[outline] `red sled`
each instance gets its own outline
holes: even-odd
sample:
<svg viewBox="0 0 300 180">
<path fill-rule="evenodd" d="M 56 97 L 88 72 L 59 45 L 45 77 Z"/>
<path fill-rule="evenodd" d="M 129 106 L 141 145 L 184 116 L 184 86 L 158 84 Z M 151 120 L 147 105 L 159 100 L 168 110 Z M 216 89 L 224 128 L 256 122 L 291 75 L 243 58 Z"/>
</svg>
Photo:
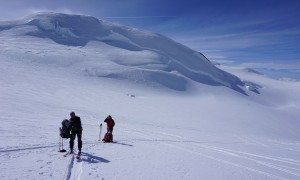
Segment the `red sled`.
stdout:
<svg viewBox="0 0 300 180">
<path fill-rule="evenodd" d="M 106 133 L 105 132 L 104 138 L 101 140 L 105 143 L 113 142 L 113 134 L 110 132 Z"/>
</svg>

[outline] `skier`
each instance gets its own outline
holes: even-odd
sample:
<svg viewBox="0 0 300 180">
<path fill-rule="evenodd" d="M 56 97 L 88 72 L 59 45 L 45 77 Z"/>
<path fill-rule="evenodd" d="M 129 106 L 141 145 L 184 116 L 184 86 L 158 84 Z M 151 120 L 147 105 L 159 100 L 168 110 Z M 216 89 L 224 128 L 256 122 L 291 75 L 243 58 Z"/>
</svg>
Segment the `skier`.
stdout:
<svg viewBox="0 0 300 180">
<path fill-rule="evenodd" d="M 115 124 L 115 123 L 111 116 L 109 115 L 110 116 L 106 116 L 108 117 L 103 121 L 107 123 L 107 134 L 108 132 L 112 133 L 113 132 L 113 128 Z"/>
<path fill-rule="evenodd" d="M 72 155 L 73 151 L 74 141 L 77 134 L 78 146 L 78 155 L 81 155 L 82 143 L 82 138 L 81 140 L 82 134 L 82 128 L 81 121 L 80 117 L 76 116 L 74 112 L 71 112 L 70 115 L 71 116 L 70 121 L 71 128 L 70 145 L 70 152 Z"/>
<path fill-rule="evenodd" d="M 103 140 L 101 141 L 106 142 L 113 142 L 113 133 L 112 135 L 114 124 L 115 126 L 115 123 L 111 116 L 110 115 L 103 121 L 107 123 L 107 132 L 104 136 Z"/>
</svg>

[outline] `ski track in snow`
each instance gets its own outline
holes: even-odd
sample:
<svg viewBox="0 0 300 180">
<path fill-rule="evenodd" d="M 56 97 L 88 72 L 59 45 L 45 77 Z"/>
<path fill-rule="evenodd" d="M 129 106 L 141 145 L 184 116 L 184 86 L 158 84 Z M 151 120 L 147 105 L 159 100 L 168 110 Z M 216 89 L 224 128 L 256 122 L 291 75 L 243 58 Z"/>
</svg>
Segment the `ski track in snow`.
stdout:
<svg viewBox="0 0 300 180">
<path fill-rule="evenodd" d="M 279 179 L 296 179 L 300 178 L 300 162 L 295 160 L 289 160 L 284 158 L 278 157 L 272 157 L 259 155 L 245 152 L 232 150 L 209 145 L 205 145 L 200 143 L 191 142 L 186 145 L 181 144 L 188 138 L 177 135 L 156 131 L 139 131 L 132 129 L 128 129 L 123 132 L 130 133 L 137 137 L 142 137 L 146 139 L 144 140 L 156 141 L 163 145 L 169 146 L 176 149 L 194 154 L 216 161 L 223 163 L 257 173 L 264 175 L 270 178 Z M 251 138 L 239 138 L 245 143 L 259 145 L 264 147 L 268 147 L 268 146 Z M 280 175 L 269 173 L 267 169 L 271 169 L 282 172 Z M 236 163 L 230 160 L 226 160 L 228 156 L 233 157 L 239 159 Z M 216 158 L 214 154 L 222 154 L 223 158 Z M 209 154 L 203 152 L 203 149 L 209 149 Z M 282 177 L 282 173 L 288 175 L 288 178 Z M 257 169 L 257 167 L 261 167 L 261 168 L 266 170 Z M 249 165 L 254 163 L 253 168 Z M 247 163 L 238 163 L 245 161 L 245 159 Z M 180 138 L 180 140 L 177 139 Z"/>
<path fill-rule="evenodd" d="M 87 153 L 82 153 L 81 158 L 79 159 L 76 158 L 76 154 L 68 155 L 71 156 L 71 157 L 67 166 L 63 180 L 80 180 L 81 178 L 82 173 L 84 168 L 84 164 L 85 154 Z M 85 148 L 87 151 L 89 150 L 93 147 L 94 147 L 99 143 L 95 142 L 87 142 L 90 144 Z M 76 143 L 74 146 L 76 147 Z"/>
<path fill-rule="evenodd" d="M 69 155 L 71 156 L 69 160 L 69 162 L 66 169 L 64 177 L 64 180 L 69 180 L 71 177 L 74 164 L 74 155 Z"/>
<path fill-rule="evenodd" d="M 67 176 L 66 176 L 65 180 L 79 180 L 81 179 L 81 175 L 83 170 L 83 162 L 81 160 L 77 160 L 75 157 L 75 155 L 72 155 L 72 157 L 68 166 L 67 172 Z"/>
<path fill-rule="evenodd" d="M 209 159 L 213 161 L 242 169 L 265 176 L 271 179 L 300 179 L 300 161 L 283 157 L 278 157 L 262 155 L 248 152 L 221 147 L 221 145 L 212 145 L 214 143 L 189 141 L 189 138 L 184 136 L 160 131 L 161 130 L 151 130 L 146 128 L 138 130 L 131 128 L 125 124 L 118 128 L 119 133 L 127 134 L 133 139 L 121 139 L 116 141 L 117 144 L 126 145 L 127 141 L 133 142 L 141 141 L 157 143 L 171 148 L 201 157 Z M 13 159 L 32 154 L 36 154 L 43 157 L 53 151 L 49 161 L 42 160 L 37 160 L 37 163 L 41 164 L 39 174 L 40 176 L 44 176 L 47 174 L 54 179 L 75 180 L 80 180 L 84 171 L 88 171 L 87 174 L 95 176 L 93 178 L 104 179 L 99 172 L 98 167 L 93 164 L 93 160 L 88 160 L 88 157 L 93 157 L 89 153 L 97 151 L 94 149 L 108 145 L 95 140 L 96 141 L 84 141 L 85 152 L 82 155 L 81 160 L 77 160 L 74 155 L 67 157 L 60 157 L 65 162 L 68 157 L 68 161 L 65 165 L 65 171 L 55 175 L 55 168 L 51 165 L 55 164 L 55 158 L 63 155 L 53 150 L 58 146 L 51 144 L 37 145 L 27 146 L 23 146 L 4 148 L 0 150 L 2 159 Z M 249 144 L 266 148 L 273 148 L 268 145 L 248 137 L 241 137 L 239 143 Z M 110 144 L 114 145 L 115 143 Z"/>
</svg>

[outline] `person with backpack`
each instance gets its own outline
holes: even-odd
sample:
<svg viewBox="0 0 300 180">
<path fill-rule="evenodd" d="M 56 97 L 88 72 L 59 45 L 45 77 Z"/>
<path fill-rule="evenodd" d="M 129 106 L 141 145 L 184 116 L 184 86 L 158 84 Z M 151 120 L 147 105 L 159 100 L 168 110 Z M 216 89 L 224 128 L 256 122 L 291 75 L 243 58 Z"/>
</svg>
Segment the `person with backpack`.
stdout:
<svg viewBox="0 0 300 180">
<path fill-rule="evenodd" d="M 103 121 L 107 123 L 107 132 L 104 137 L 102 141 L 107 142 L 113 142 L 113 136 L 112 131 L 113 133 L 113 128 L 115 125 L 115 123 L 111 116 L 110 115 Z"/>
<path fill-rule="evenodd" d="M 78 147 L 78 155 L 81 155 L 82 143 L 82 128 L 81 121 L 80 117 L 76 116 L 74 112 L 71 112 L 70 115 L 71 117 L 69 121 L 70 121 L 70 128 L 71 132 L 70 139 L 70 153 L 73 153 L 74 141 L 77 135 Z"/>
<path fill-rule="evenodd" d="M 113 128 L 115 124 L 115 123 L 111 116 L 109 115 L 110 116 L 106 116 L 108 117 L 103 121 L 107 123 L 107 132 L 111 132 L 112 133 L 113 132 Z"/>
</svg>

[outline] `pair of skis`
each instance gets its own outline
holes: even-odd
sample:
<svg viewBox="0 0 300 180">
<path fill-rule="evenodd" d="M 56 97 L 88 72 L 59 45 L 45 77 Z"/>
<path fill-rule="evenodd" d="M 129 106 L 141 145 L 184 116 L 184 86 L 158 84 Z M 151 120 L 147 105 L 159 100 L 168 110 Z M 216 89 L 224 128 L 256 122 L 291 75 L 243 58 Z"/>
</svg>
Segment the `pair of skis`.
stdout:
<svg viewBox="0 0 300 180">
<path fill-rule="evenodd" d="M 74 155 L 76 159 L 80 160 L 81 158 L 81 154 L 74 154 L 76 153 L 66 152 L 68 153 L 64 154 L 64 157 L 66 157 L 73 154 Z"/>
<path fill-rule="evenodd" d="M 81 157 L 81 155 L 79 154 L 71 153 L 69 150 L 65 155 L 64 153 L 64 157 L 68 157 L 67 156 L 72 154 L 77 156 L 75 156 L 76 159 L 80 159 Z M 101 141 L 102 131 L 102 124 L 101 122 L 100 127 L 99 137 L 98 141 Z M 62 150 L 61 152 L 63 152 Z"/>
</svg>

